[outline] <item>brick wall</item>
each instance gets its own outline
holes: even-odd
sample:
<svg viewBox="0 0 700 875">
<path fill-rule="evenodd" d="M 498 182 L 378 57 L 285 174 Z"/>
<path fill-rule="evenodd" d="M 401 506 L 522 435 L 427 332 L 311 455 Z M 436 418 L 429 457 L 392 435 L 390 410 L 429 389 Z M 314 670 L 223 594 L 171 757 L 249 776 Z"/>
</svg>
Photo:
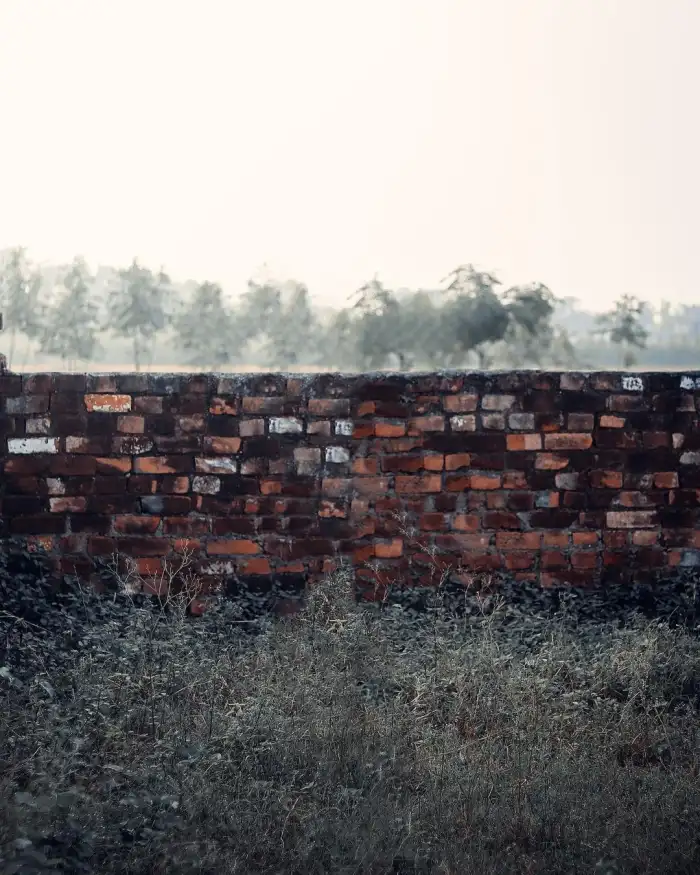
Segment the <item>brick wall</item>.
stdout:
<svg viewBox="0 0 700 875">
<path fill-rule="evenodd" d="M 441 560 L 470 572 L 501 570 L 545 584 L 638 579 L 650 573 L 700 564 L 700 374 L 456 373 L 408 375 L 85 375 L 45 374 L 0 376 L 0 405 L 2 535 L 26 538 L 33 549 L 45 551 L 62 571 L 89 575 L 93 558 L 118 553 L 135 557 L 144 575 L 158 569 L 165 558 L 191 548 L 204 574 L 318 574 L 345 556 L 357 567 L 361 585 L 404 577 L 426 582 L 432 548 Z M 397 513 L 418 533 L 410 539 L 403 535 Z"/>
</svg>

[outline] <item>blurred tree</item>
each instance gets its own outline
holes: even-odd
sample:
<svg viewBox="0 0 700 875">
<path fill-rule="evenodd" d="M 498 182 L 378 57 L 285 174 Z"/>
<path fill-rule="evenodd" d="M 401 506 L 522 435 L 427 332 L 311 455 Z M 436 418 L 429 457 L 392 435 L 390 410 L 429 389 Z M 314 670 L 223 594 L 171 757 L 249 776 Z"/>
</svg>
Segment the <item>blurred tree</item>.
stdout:
<svg viewBox="0 0 700 875">
<path fill-rule="evenodd" d="M 7 366 L 11 369 L 15 352 L 18 335 L 24 335 L 29 343 L 40 335 L 43 315 L 43 307 L 40 297 L 43 282 L 41 272 L 28 260 L 25 247 L 16 247 L 0 253 L 0 309 L 3 313 L 5 326 L 9 333 L 10 340 L 7 356 Z"/>
<path fill-rule="evenodd" d="M 354 370 L 357 365 L 359 354 L 357 348 L 358 339 L 355 323 L 349 310 L 343 309 L 330 315 L 321 327 L 320 336 L 320 359 L 324 366 L 334 369 L 347 370 Z"/>
<path fill-rule="evenodd" d="M 88 361 L 93 359 L 100 347 L 97 336 L 100 329 L 99 306 L 91 296 L 93 279 L 84 260 L 77 256 L 70 265 L 62 268 L 59 273 L 59 282 L 57 293 L 47 313 L 41 338 L 40 351 L 60 358 L 64 367 L 74 368 L 76 360 Z"/>
<path fill-rule="evenodd" d="M 183 304 L 173 320 L 173 326 L 177 341 L 181 347 L 189 353 L 187 360 L 189 364 L 208 369 L 215 370 L 239 357 L 241 349 L 241 339 L 237 334 L 234 318 L 224 299 L 222 288 L 216 283 L 204 282 L 196 286 L 189 299 Z"/>
<path fill-rule="evenodd" d="M 623 367 L 628 368 L 636 363 L 636 350 L 645 349 L 649 333 L 641 322 L 646 310 L 646 303 L 630 295 L 623 295 L 615 304 L 612 310 L 599 316 L 597 320 L 598 326 L 596 333 L 607 338 L 612 343 L 620 348 Z"/>
<path fill-rule="evenodd" d="M 149 269 L 140 265 L 136 258 L 128 268 L 117 271 L 115 284 L 110 290 L 107 302 L 108 327 L 114 335 L 131 339 L 135 371 L 140 371 L 144 358 L 152 348 L 156 335 L 166 327 L 170 319 L 168 295 L 171 289 L 170 279 L 162 270 L 155 274 Z"/>
<path fill-rule="evenodd" d="M 247 291 L 242 294 L 240 301 L 240 321 L 242 344 L 249 350 L 252 346 L 253 356 L 256 360 L 264 360 L 269 355 L 271 343 L 270 332 L 273 324 L 279 320 L 280 313 L 282 306 L 282 293 L 278 284 L 269 279 L 261 281 L 249 279 Z"/>
<path fill-rule="evenodd" d="M 306 365 L 316 364 L 318 352 L 316 344 L 317 319 L 313 309 L 308 290 L 304 284 L 296 282 L 285 283 L 286 289 L 280 290 L 279 305 L 271 311 L 268 324 L 265 357 L 266 362 L 270 367 L 285 369 L 296 366 L 302 363 Z"/>
<path fill-rule="evenodd" d="M 386 288 L 376 277 L 364 285 L 351 297 L 358 298 L 353 306 L 356 318 L 354 323 L 357 335 L 357 349 L 361 366 L 367 369 L 381 369 L 393 364 L 403 371 L 411 367 L 412 349 L 405 345 L 407 340 L 404 324 L 402 308 L 394 293 Z"/>
<path fill-rule="evenodd" d="M 447 360 L 451 366 L 458 366 L 471 354 L 475 354 L 479 368 L 486 369 L 491 362 L 489 347 L 503 339 L 510 324 L 509 312 L 495 290 L 501 283 L 494 275 L 476 270 L 472 264 L 459 266 L 442 281 L 451 280 L 445 290 L 446 298 L 443 311 Z"/>
</svg>

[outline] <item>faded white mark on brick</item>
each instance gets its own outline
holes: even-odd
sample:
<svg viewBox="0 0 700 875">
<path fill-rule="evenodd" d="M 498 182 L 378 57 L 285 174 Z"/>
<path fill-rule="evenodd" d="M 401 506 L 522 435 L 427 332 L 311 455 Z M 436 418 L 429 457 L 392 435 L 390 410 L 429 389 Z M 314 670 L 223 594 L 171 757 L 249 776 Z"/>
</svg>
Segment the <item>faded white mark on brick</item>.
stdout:
<svg viewBox="0 0 700 875">
<path fill-rule="evenodd" d="M 65 483 L 59 478 L 47 478 L 46 482 L 49 495 L 54 496 L 60 496 L 65 495 L 66 487 Z"/>
<path fill-rule="evenodd" d="M 340 419 L 335 421 L 335 434 L 339 436 L 351 436 L 354 428 L 353 421 L 345 419 Z"/>
<path fill-rule="evenodd" d="M 644 387 L 644 383 L 642 378 L 637 376 L 622 376 L 622 388 L 627 391 L 643 391 Z"/>
<path fill-rule="evenodd" d="M 476 419 L 474 415 L 460 415 L 451 417 L 451 427 L 453 431 L 469 431 L 471 432 L 476 430 Z"/>
<path fill-rule="evenodd" d="M 680 460 L 681 464 L 688 465 L 700 465 L 700 452 L 686 452 L 681 455 Z"/>
<path fill-rule="evenodd" d="M 26 419 L 26 432 L 30 435 L 46 435 L 50 432 L 51 424 L 50 416 L 42 416 L 40 417 L 34 417 Z"/>
<path fill-rule="evenodd" d="M 332 463 L 346 463 L 350 461 L 350 453 L 346 448 L 338 446 L 331 446 L 326 449 L 326 461 Z"/>
<path fill-rule="evenodd" d="M 195 493 L 213 495 L 219 492 L 221 484 L 219 478 L 215 476 L 194 476 L 192 483 L 192 488 Z"/>
<path fill-rule="evenodd" d="M 38 437 L 30 438 L 13 438 L 8 440 L 8 453 L 17 455 L 49 453 L 54 454 L 58 453 L 58 438 Z"/>
<path fill-rule="evenodd" d="M 533 431 L 535 427 L 535 418 L 533 413 L 514 413 L 509 416 L 508 421 L 509 427 L 514 430 Z"/>
<path fill-rule="evenodd" d="M 237 462 L 233 458 L 224 456 L 213 458 L 196 458 L 195 463 L 197 472 L 205 474 L 229 474 L 236 473 L 237 469 Z"/>
<path fill-rule="evenodd" d="M 104 412 L 121 413 L 130 412 L 132 405 L 132 399 L 130 395 L 116 394 L 89 394 L 85 396 L 86 409 L 92 412 Z"/>
<path fill-rule="evenodd" d="M 680 382 L 680 387 L 685 390 L 695 390 L 700 389 L 700 377 L 682 376 Z"/>
<path fill-rule="evenodd" d="M 502 395 L 488 394 L 483 396 L 481 405 L 482 409 L 492 411 L 502 411 L 510 409 L 516 401 L 516 396 L 512 395 Z"/>
<path fill-rule="evenodd" d="M 674 449 L 679 449 L 683 447 L 685 440 L 685 435 L 682 433 L 674 433 L 672 436 L 672 443 Z"/>
<path fill-rule="evenodd" d="M 202 567 L 201 573 L 205 575 L 218 576 L 230 575 L 234 573 L 236 569 L 234 563 L 231 561 L 214 561 Z"/>
<path fill-rule="evenodd" d="M 299 419 L 292 417 L 272 417 L 269 421 L 269 429 L 270 433 L 285 434 L 296 434 L 303 432 L 303 424 Z"/>
</svg>

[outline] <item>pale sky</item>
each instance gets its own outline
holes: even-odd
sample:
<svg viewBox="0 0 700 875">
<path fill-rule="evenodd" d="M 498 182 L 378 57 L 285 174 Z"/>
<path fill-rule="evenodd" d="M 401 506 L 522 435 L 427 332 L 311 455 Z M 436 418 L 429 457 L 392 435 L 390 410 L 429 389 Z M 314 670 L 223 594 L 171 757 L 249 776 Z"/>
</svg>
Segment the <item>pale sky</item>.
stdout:
<svg viewBox="0 0 700 875">
<path fill-rule="evenodd" d="M 277 274 L 305 281 L 318 299 L 337 305 L 376 272 L 389 286 L 433 287 L 452 269 L 465 261 L 495 272 L 508 284 L 539 281 L 598 310 L 624 291 L 649 299 L 699 303 L 700 107 L 700 0 L 244 0 L 0 0 L 0 248 L 24 244 L 38 261 L 66 261 L 80 252 L 91 262 L 121 266 L 137 256 L 155 268 L 163 265 L 175 279 L 216 280 L 235 293 L 265 261 Z"/>
</svg>

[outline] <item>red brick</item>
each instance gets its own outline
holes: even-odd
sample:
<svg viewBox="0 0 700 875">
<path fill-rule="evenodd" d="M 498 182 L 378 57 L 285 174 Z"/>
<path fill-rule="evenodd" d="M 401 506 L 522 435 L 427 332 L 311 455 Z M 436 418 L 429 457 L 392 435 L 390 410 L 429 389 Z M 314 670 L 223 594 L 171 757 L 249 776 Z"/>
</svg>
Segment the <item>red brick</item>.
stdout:
<svg viewBox="0 0 700 875">
<path fill-rule="evenodd" d="M 350 407 L 349 400 L 342 398 L 311 398 L 308 402 L 308 412 L 315 416 L 326 416 L 330 417 L 339 416 L 344 417 L 350 415 Z"/>
<path fill-rule="evenodd" d="M 541 541 L 541 533 L 537 532 L 496 532 L 496 546 L 500 549 L 517 549 L 534 550 L 539 549 Z"/>
<path fill-rule="evenodd" d="M 140 535 L 155 534 L 159 526 L 161 521 L 160 517 L 143 515 L 117 515 L 114 519 L 114 531 L 120 534 L 136 534 Z"/>
<path fill-rule="evenodd" d="M 117 422 L 117 427 L 119 432 L 129 434 L 143 434 L 145 429 L 145 421 L 143 416 L 131 415 L 126 416 L 119 416 Z"/>
<path fill-rule="evenodd" d="M 71 497 L 58 497 L 50 499 L 50 511 L 53 513 L 83 513 L 86 509 L 87 499 L 82 496 L 73 496 Z"/>
<path fill-rule="evenodd" d="M 343 496 L 349 492 L 354 482 L 355 486 L 359 480 L 353 480 L 337 478 L 324 478 L 322 481 L 322 494 L 334 497 Z M 380 478 L 368 478 L 372 485 Z M 384 481 L 385 485 L 384 492 L 388 487 L 388 481 Z M 374 491 L 381 492 L 382 488 L 378 488 Z"/>
<path fill-rule="evenodd" d="M 658 489 L 676 489 L 679 485 L 678 473 L 674 472 L 657 472 L 654 476 L 654 486 Z"/>
<path fill-rule="evenodd" d="M 556 471 L 561 470 L 567 467 L 569 463 L 568 457 L 556 455 L 551 453 L 538 453 L 536 457 L 535 466 L 536 470 L 551 470 Z"/>
<path fill-rule="evenodd" d="M 601 415 L 600 420 L 600 426 L 603 428 L 614 428 L 619 429 L 624 428 L 626 422 L 624 418 L 612 415 Z"/>
<path fill-rule="evenodd" d="M 597 552 L 592 551 L 590 552 L 574 552 L 571 556 L 571 563 L 573 568 L 580 569 L 593 569 L 597 567 L 598 556 Z"/>
<path fill-rule="evenodd" d="M 500 474 L 472 474 L 469 479 L 469 488 L 473 490 L 486 490 L 499 489 L 502 484 L 502 479 Z"/>
<path fill-rule="evenodd" d="M 136 413 L 155 415 L 159 415 L 163 413 L 163 397 L 157 396 L 136 396 L 133 400 L 133 408 Z"/>
<path fill-rule="evenodd" d="M 642 436 L 643 438 L 643 446 L 647 449 L 665 448 L 671 446 L 671 437 L 669 433 L 665 432 L 644 432 Z"/>
<path fill-rule="evenodd" d="M 479 396 L 475 394 L 459 394 L 457 395 L 447 396 L 443 398 L 443 405 L 445 410 L 454 413 L 466 413 L 475 411 L 477 408 Z"/>
<path fill-rule="evenodd" d="M 97 474 L 104 474 L 113 473 L 115 474 L 131 472 L 132 462 L 131 457 L 97 457 L 95 460 Z"/>
<path fill-rule="evenodd" d="M 154 474 L 176 474 L 181 472 L 183 464 L 181 460 L 174 460 L 173 457 L 136 457 L 133 461 L 134 466 L 133 470 L 137 473 Z"/>
<path fill-rule="evenodd" d="M 544 436 L 544 445 L 546 450 L 582 450 L 589 449 L 592 445 L 593 439 L 591 434 L 579 433 L 551 433 Z"/>
<path fill-rule="evenodd" d="M 645 531 L 636 531 L 632 532 L 632 543 L 636 546 L 653 546 L 657 544 L 659 535 L 658 531 L 643 530 Z"/>
<path fill-rule="evenodd" d="M 594 488 L 619 489 L 623 486 L 623 476 L 621 472 L 614 471 L 594 470 L 590 472 L 590 480 L 591 484 Z"/>
<path fill-rule="evenodd" d="M 389 479 L 385 477 L 354 477 L 352 481 L 352 485 L 355 490 L 361 494 L 370 495 L 384 494 L 388 492 L 389 486 Z M 324 479 L 324 483 L 329 482 Z"/>
<path fill-rule="evenodd" d="M 209 408 L 209 412 L 213 415 L 236 415 L 238 412 L 238 404 L 236 398 L 216 396 L 212 398 Z"/>
<path fill-rule="evenodd" d="M 559 551 L 546 550 L 541 553 L 541 565 L 543 569 L 560 568 L 566 567 L 568 564 L 568 560 L 566 556 L 563 552 Z"/>
<path fill-rule="evenodd" d="M 520 530 L 522 526 L 520 521 L 516 514 L 497 510 L 486 513 L 484 521 L 485 528 L 490 529 L 511 529 Z"/>
<path fill-rule="evenodd" d="M 397 475 L 395 482 L 395 488 L 397 493 L 425 493 L 440 492 L 442 487 L 440 475 L 406 476 Z"/>
<path fill-rule="evenodd" d="M 594 427 L 594 415 L 589 413 L 572 413 L 568 415 L 567 422 L 567 428 L 573 432 L 583 432 L 592 431 Z"/>
<path fill-rule="evenodd" d="M 479 517 L 472 514 L 458 514 L 453 518 L 452 525 L 453 530 L 464 531 L 474 532 L 478 531 L 480 524 Z"/>
<path fill-rule="evenodd" d="M 375 545 L 375 557 L 380 558 L 388 559 L 391 558 L 397 558 L 401 556 L 403 552 L 403 540 L 400 538 L 396 538 L 389 542 L 377 542 Z"/>
<path fill-rule="evenodd" d="M 204 438 L 204 450 L 209 453 L 225 455 L 230 454 L 235 454 L 239 452 L 242 440 L 238 437 L 228 437 L 208 436 Z"/>
<path fill-rule="evenodd" d="M 124 413 L 131 410 L 132 400 L 130 395 L 118 394 L 86 394 L 84 398 L 86 409 L 90 412 L 99 412 Z"/>
<path fill-rule="evenodd" d="M 574 546 L 595 546 L 598 542 L 598 536 L 596 532 L 573 532 L 572 538 Z"/>
<path fill-rule="evenodd" d="M 262 436 L 265 432 L 265 423 L 264 419 L 242 419 L 239 424 L 239 432 L 242 437 Z"/>
<path fill-rule="evenodd" d="M 510 570 L 525 570 L 533 568 L 537 559 L 537 554 L 533 552 L 527 552 L 522 551 L 518 552 L 509 552 L 504 554 L 504 566 Z"/>
<path fill-rule="evenodd" d="M 428 415 L 430 416 L 417 417 L 409 421 L 409 434 L 413 434 L 425 432 L 441 432 L 445 430 L 445 420 L 443 416 L 437 415 Z"/>
<path fill-rule="evenodd" d="M 374 435 L 381 438 L 397 438 L 406 434 L 406 423 L 377 422 L 374 425 Z"/>
<path fill-rule="evenodd" d="M 262 548 L 255 542 L 250 540 L 240 539 L 230 540 L 213 540 L 208 542 L 206 549 L 208 555 L 246 555 L 260 553 Z"/>
<path fill-rule="evenodd" d="M 561 547 L 566 548 L 569 544 L 569 533 L 565 532 L 553 531 L 551 532 L 543 532 L 543 543 L 545 547 Z"/>
<path fill-rule="evenodd" d="M 445 471 L 455 471 L 464 468 L 470 467 L 471 463 L 471 456 L 467 453 L 448 454 L 445 458 Z"/>
<path fill-rule="evenodd" d="M 510 434 L 506 436 L 507 444 L 508 451 L 529 451 L 540 450 L 542 447 L 542 435 L 535 433 L 530 434 Z"/>
<path fill-rule="evenodd" d="M 503 488 L 507 490 L 522 490 L 527 489 L 527 479 L 524 472 L 516 471 L 506 471 L 503 475 Z"/>
</svg>

